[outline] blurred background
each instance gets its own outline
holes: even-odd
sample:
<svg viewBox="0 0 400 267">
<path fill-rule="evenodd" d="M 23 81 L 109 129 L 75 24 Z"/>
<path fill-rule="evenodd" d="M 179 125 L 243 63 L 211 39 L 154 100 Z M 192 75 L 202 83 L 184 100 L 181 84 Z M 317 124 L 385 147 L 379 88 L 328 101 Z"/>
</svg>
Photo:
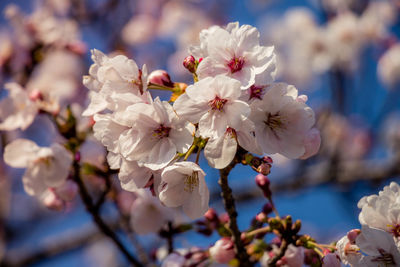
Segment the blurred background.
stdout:
<svg viewBox="0 0 400 267">
<path fill-rule="evenodd" d="M 354 0 L 174 0 L 51 0 L 33 1 L 1 0 L 0 5 L 2 12 L 0 32 L 0 65 L 1 97 L 5 97 L 4 83 L 13 81 L 18 83 L 29 91 L 39 90 L 55 102 L 45 107 L 47 111 L 64 111 L 67 104 L 74 103 L 72 108 L 78 118 L 87 103 L 87 89 L 82 86 L 82 75 L 86 75 L 91 64 L 90 49 L 98 49 L 108 54 L 122 53 L 135 60 L 139 66 L 146 64 L 149 72 L 159 69 L 167 70 L 173 82 L 192 83 L 191 74 L 181 65 L 190 45 L 199 43 L 198 35 L 201 30 L 216 24 L 221 25 L 236 21 L 259 28 L 263 45 L 274 45 L 277 55 L 278 80 L 295 85 L 301 93 L 308 95 L 308 103 L 317 114 L 317 126 L 321 132 L 322 142 L 320 153 L 307 160 L 290 160 L 280 156 L 271 155 L 274 161 L 270 176 L 273 194 L 279 213 L 302 221 L 302 233 L 308 233 L 321 243 L 335 241 L 351 229 L 359 227 L 357 203 L 362 196 L 376 193 L 391 181 L 400 181 L 400 45 L 399 41 L 400 25 L 398 17 L 400 2 L 393 0 L 382 1 Z M 110 241 L 98 232 L 78 197 L 61 211 L 52 211 L 24 192 L 21 180 L 23 171 L 7 167 L 2 161 L 0 182 L 0 258 L 4 266 L 124 266 L 126 262 Z M 229 177 L 238 205 L 240 229 L 245 229 L 266 202 L 254 182 L 255 172 L 247 166 L 237 166 Z M 0 131 L 2 146 L 18 137 L 30 138 L 43 147 L 61 138 L 47 117 L 37 116 L 33 124 L 24 131 Z M 203 157 L 200 162 L 207 174 L 206 179 L 212 196 L 210 206 L 222 214 L 223 208 L 219 195 L 218 172 L 209 168 Z M 92 138 L 88 138 L 82 153 L 82 160 L 102 166 L 106 150 Z M 200 246 L 206 248 L 219 238 L 215 235 L 208 237 L 191 232 L 177 238 L 176 247 Z M 140 235 L 133 239 L 156 255 L 157 247 L 163 246 L 165 241 L 155 235 Z M 116 225 L 117 212 L 111 201 L 106 201 L 101 213 L 111 225 Z M 99 178 L 91 175 L 88 179 L 93 194 L 100 192 L 105 183 Z M 156 92 L 164 101 L 171 97 L 167 92 Z M 84 119 L 80 119 L 78 126 L 85 127 L 89 123 Z M 120 236 L 125 243 L 133 242 L 124 236 Z M 118 184 L 116 177 L 112 182 Z"/>
</svg>

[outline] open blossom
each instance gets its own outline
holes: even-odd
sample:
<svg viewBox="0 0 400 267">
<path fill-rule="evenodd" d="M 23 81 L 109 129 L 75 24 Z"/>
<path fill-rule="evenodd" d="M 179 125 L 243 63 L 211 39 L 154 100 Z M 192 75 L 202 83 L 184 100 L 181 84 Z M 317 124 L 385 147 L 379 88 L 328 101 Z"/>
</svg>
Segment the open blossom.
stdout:
<svg viewBox="0 0 400 267">
<path fill-rule="evenodd" d="M 198 133 L 202 136 L 216 138 L 223 136 L 227 128 L 239 129 L 243 121 L 248 117 L 250 110 L 248 104 L 238 99 L 241 93 L 239 81 L 221 75 L 214 78 L 208 77 L 188 87 L 185 94 L 181 95 L 174 104 L 174 108 L 180 117 L 184 118 L 194 123 L 199 123 Z"/>
<path fill-rule="evenodd" d="M 195 127 L 190 123 L 177 116 L 172 107 L 168 102 L 161 102 L 157 97 L 152 104 L 147 104 L 141 103 L 129 106 L 119 119 L 122 122 L 130 127 L 129 131 L 124 133 L 120 138 L 120 153 L 127 159 L 133 161 L 138 161 L 140 165 L 143 165 L 154 170 L 160 169 L 166 166 L 175 156 L 176 152 L 185 153 L 193 142 L 193 138 Z"/>
<path fill-rule="evenodd" d="M 9 83 L 4 86 L 9 92 L 8 96 L 0 101 L 0 130 L 14 130 L 19 128 L 23 130 L 30 126 L 38 113 L 38 109 L 35 103 L 31 101 L 27 92 L 21 86 L 16 83 Z"/>
<path fill-rule="evenodd" d="M 399 82 L 400 78 L 400 44 L 396 44 L 391 47 L 383 54 L 379 60 L 378 65 L 378 76 L 383 83 L 388 87 L 391 88 Z"/>
<path fill-rule="evenodd" d="M 168 207 L 177 207 L 182 206 L 184 213 L 192 219 L 200 218 L 208 210 L 209 192 L 204 178 L 205 174 L 203 170 L 196 164 L 192 162 L 177 162 L 165 168 L 161 175 L 161 183 L 159 186 L 159 197 L 162 203 Z"/>
<path fill-rule="evenodd" d="M 359 220 L 362 225 L 366 225 L 385 231 L 390 234 L 400 249 L 400 217 L 398 214 L 399 207 L 400 187 L 397 183 L 392 182 L 389 186 L 385 186 L 383 190 L 379 192 L 379 195 L 373 195 L 364 197 L 359 201 L 358 206 L 361 210 L 359 216 Z"/>
<path fill-rule="evenodd" d="M 248 151 L 252 153 L 258 154 L 262 154 L 261 150 L 255 139 L 254 132 L 255 127 L 252 121 L 247 119 L 242 122 L 241 128 L 235 129 L 228 127 L 223 135 L 219 137 L 215 138 L 210 138 L 207 143 L 204 149 L 204 154 L 210 166 L 214 168 L 221 169 L 226 167 L 233 159 L 236 153 L 238 145 L 239 145 Z"/>
<path fill-rule="evenodd" d="M 147 91 L 147 70 L 144 65 L 141 71 L 134 60 L 128 59 L 125 55 L 120 55 L 110 58 L 96 49 L 92 51 L 92 59 L 95 63 L 90 67 L 88 76 L 84 76 L 83 81 L 84 85 L 90 90 L 89 96 L 91 101 L 88 107 L 82 115 L 89 116 L 106 109 L 112 110 L 123 109 L 132 104 L 150 101 L 150 96 Z"/>
<path fill-rule="evenodd" d="M 22 139 L 16 139 L 5 147 L 4 158 L 5 162 L 9 165 L 16 168 L 26 168 L 23 178 L 24 190 L 30 195 L 36 196 L 40 197 L 48 188 L 56 188 L 64 185 L 72 162 L 72 155 L 62 146 L 58 144 L 54 144 L 50 147 L 40 147 L 30 140 Z"/>
<path fill-rule="evenodd" d="M 150 191 L 143 189 L 138 189 L 135 193 L 137 197 L 133 202 L 131 208 L 131 225 L 135 232 L 142 234 L 154 233 L 159 231 L 167 222 L 173 220 L 173 213 L 171 213 L 171 209 L 169 209 L 161 205 L 161 204 L 157 198 L 151 195 Z"/>
<path fill-rule="evenodd" d="M 228 237 L 224 237 L 219 240 L 209 249 L 211 258 L 215 260 L 216 262 L 224 264 L 228 263 L 235 257 L 234 246 L 233 241 Z"/>
<path fill-rule="evenodd" d="M 252 112 L 250 118 L 255 124 L 255 133 L 256 139 L 263 152 L 270 154 L 278 153 L 290 158 L 298 158 L 304 155 L 306 151 L 305 139 L 309 131 L 315 122 L 314 113 L 301 99 L 298 99 L 298 92 L 296 88 L 292 86 L 282 83 L 272 85 L 264 97 L 262 101 L 253 102 L 251 105 Z"/>
<path fill-rule="evenodd" d="M 242 89 L 246 89 L 255 83 L 255 76 L 263 72 L 273 64 L 275 64 L 273 51 L 273 47 L 260 46 L 259 41 L 260 34 L 257 29 L 249 25 L 242 25 L 240 28 L 238 23 L 229 23 L 225 29 L 218 27 L 214 27 L 209 29 L 206 36 L 202 36 L 202 44 L 200 46 L 202 53 L 208 55 L 198 64 L 197 73 L 200 80 L 206 77 L 213 77 L 222 74 L 237 79 L 240 83 Z"/>
<path fill-rule="evenodd" d="M 353 267 L 378 266 L 394 267 L 399 266 L 400 258 L 400 252 L 390 234 L 380 229 L 364 226 L 363 226 L 360 233 L 352 244 L 346 235 L 336 243 L 338 254 L 344 264 L 348 264 Z"/>
</svg>

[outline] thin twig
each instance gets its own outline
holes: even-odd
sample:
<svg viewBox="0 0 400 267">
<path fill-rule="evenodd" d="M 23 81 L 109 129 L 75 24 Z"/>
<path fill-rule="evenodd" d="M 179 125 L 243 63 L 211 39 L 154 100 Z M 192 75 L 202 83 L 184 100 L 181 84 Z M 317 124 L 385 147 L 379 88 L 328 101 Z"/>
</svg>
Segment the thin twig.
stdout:
<svg viewBox="0 0 400 267">
<path fill-rule="evenodd" d="M 279 247 L 279 252 L 273 257 L 269 259 L 268 264 L 269 267 L 275 267 L 277 262 L 283 257 L 288 247 L 289 243 L 284 239 L 282 239 L 280 249 Z"/>
<path fill-rule="evenodd" d="M 136 266 L 143 266 L 125 247 L 118 238 L 114 232 L 103 220 L 98 212 L 98 210 L 94 204 L 92 199 L 83 182 L 80 176 L 80 167 L 78 162 L 74 160 L 73 168 L 74 166 L 74 180 L 77 184 L 79 188 L 79 192 L 82 200 L 87 210 L 91 215 L 94 221 L 98 227 L 100 231 L 110 238 L 129 261 L 131 263 Z"/>
<path fill-rule="evenodd" d="M 228 176 L 231 170 L 233 169 L 237 162 L 235 158 L 226 168 L 220 170 L 220 175 L 219 184 L 222 191 L 221 196 L 222 196 L 225 208 L 229 216 L 229 223 L 228 227 L 232 234 L 232 239 L 234 243 L 236 256 L 240 262 L 240 266 L 246 267 L 249 266 L 253 266 L 249 259 L 249 255 L 247 253 L 244 245 L 241 239 L 241 233 L 238 227 L 236 219 L 238 214 L 237 213 L 235 205 L 235 201 L 233 197 L 231 188 L 229 187 L 228 180 Z"/>
</svg>

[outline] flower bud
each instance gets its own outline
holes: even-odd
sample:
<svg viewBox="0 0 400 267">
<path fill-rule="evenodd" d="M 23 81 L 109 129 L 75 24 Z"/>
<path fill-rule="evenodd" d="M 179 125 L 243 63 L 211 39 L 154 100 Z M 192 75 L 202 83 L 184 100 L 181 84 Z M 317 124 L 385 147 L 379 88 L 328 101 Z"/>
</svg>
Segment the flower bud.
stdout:
<svg viewBox="0 0 400 267">
<path fill-rule="evenodd" d="M 213 208 L 209 208 L 207 212 L 204 215 L 204 216 L 207 220 L 212 222 L 214 221 L 218 221 L 218 216 L 216 212 Z"/>
<path fill-rule="evenodd" d="M 229 215 L 226 213 L 224 213 L 220 215 L 219 218 L 220 222 L 223 224 L 228 223 L 230 219 L 229 220 Z"/>
<path fill-rule="evenodd" d="M 231 238 L 225 237 L 217 241 L 214 245 L 214 246 L 209 249 L 210 255 L 217 263 L 226 264 L 230 261 L 235 257 L 234 246 L 233 242 L 232 242 Z"/>
<path fill-rule="evenodd" d="M 69 201 L 73 200 L 76 195 L 78 191 L 78 187 L 76 183 L 75 182 L 71 180 L 67 180 L 64 184 L 56 189 L 56 193 L 61 199 L 65 201 Z"/>
<path fill-rule="evenodd" d="M 267 214 L 267 215 L 273 211 L 273 207 L 271 203 L 268 203 L 264 205 L 263 208 L 263 213 Z"/>
<path fill-rule="evenodd" d="M 265 222 L 267 218 L 268 218 L 264 212 L 262 212 L 256 215 L 256 220 L 260 222 Z"/>
<path fill-rule="evenodd" d="M 322 267 L 339 267 L 341 266 L 341 262 L 339 256 L 335 253 L 327 253 L 322 259 Z"/>
<path fill-rule="evenodd" d="M 270 186 L 270 182 L 268 178 L 265 176 L 261 174 L 258 174 L 255 179 L 256 183 L 261 189 L 263 191 L 264 195 L 266 198 L 270 198 L 271 196 L 271 192 L 269 186 Z"/>
<path fill-rule="evenodd" d="M 349 241 L 351 244 L 355 244 L 357 236 L 361 233 L 361 230 L 359 229 L 354 229 L 352 230 L 347 233 L 347 237 Z"/>
<path fill-rule="evenodd" d="M 196 71 L 196 62 L 195 58 L 191 55 L 185 58 L 183 62 L 183 66 L 188 70 L 190 71 L 188 72 L 195 73 Z"/>
<path fill-rule="evenodd" d="M 265 156 L 262 158 L 263 162 L 271 164 L 273 164 L 273 162 L 272 158 L 268 156 Z"/>
<path fill-rule="evenodd" d="M 168 73 L 164 70 L 156 70 L 152 72 L 151 72 L 149 76 L 148 77 L 148 82 L 159 85 L 170 87 L 174 87 L 174 83 L 172 82 L 170 77 Z"/>
</svg>

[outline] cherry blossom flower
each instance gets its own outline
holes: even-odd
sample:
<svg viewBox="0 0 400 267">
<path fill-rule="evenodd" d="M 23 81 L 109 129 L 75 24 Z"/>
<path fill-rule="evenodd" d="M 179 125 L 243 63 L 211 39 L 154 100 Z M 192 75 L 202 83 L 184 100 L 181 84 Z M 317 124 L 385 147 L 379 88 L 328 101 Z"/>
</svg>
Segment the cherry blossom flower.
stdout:
<svg viewBox="0 0 400 267">
<path fill-rule="evenodd" d="M 250 118 L 255 123 L 255 134 L 257 142 L 260 146 L 263 152 L 270 154 L 279 153 L 290 158 L 298 158 L 304 155 L 306 151 L 305 144 L 305 138 L 308 132 L 315 123 L 314 112 L 303 101 L 297 100 L 298 92 L 296 88 L 292 86 L 282 83 L 272 85 L 265 95 L 262 101 L 253 102 L 251 105 L 252 112 Z"/>
<path fill-rule="evenodd" d="M 91 101 L 88 107 L 82 115 L 89 116 L 106 109 L 113 110 L 124 109 L 131 104 L 145 102 L 147 103 L 151 101 L 150 95 L 146 92 L 147 88 L 147 70 L 145 66 L 140 71 L 136 62 L 123 55 L 118 55 L 111 58 L 108 57 L 98 50 L 94 49 L 92 52 L 92 59 L 95 63 L 90 67 L 88 76 L 84 76 L 83 81 L 84 85 L 91 90 L 89 96 Z"/>
<path fill-rule="evenodd" d="M 154 233 L 159 231 L 167 222 L 173 220 L 173 213 L 171 213 L 172 210 L 165 207 L 161 205 L 157 198 L 152 196 L 148 190 L 142 189 L 138 189 L 135 193 L 137 197 L 132 204 L 131 209 L 131 226 L 137 233 L 142 234 Z"/>
<path fill-rule="evenodd" d="M 220 239 L 209 249 L 211 258 L 215 260 L 215 261 L 219 263 L 226 264 L 230 262 L 235 256 L 234 245 L 232 240 L 228 237 L 225 237 Z"/>
<path fill-rule="evenodd" d="M 36 105 L 30 100 L 29 96 L 25 90 L 21 86 L 16 83 L 9 83 L 4 86 L 9 91 L 9 95 L 5 98 L 0 101 L 0 130 L 14 130 L 19 128 L 23 130 L 30 126 L 38 113 L 38 109 Z"/>
<path fill-rule="evenodd" d="M 177 207 L 182 206 L 184 213 L 192 219 L 200 218 L 208 210 L 209 192 L 204 178 L 205 174 L 203 170 L 196 164 L 192 162 L 177 162 L 165 168 L 161 175 L 161 183 L 159 186 L 159 197 L 161 202 L 168 207 Z"/>
<path fill-rule="evenodd" d="M 385 231 L 391 235 L 400 249 L 400 217 L 398 213 L 399 206 L 398 201 L 400 194 L 400 187 L 397 183 L 393 182 L 389 186 L 385 186 L 383 190 L 379 192 L 379 195 L 373 195 L 364 197 L 359 201 L 358 206 L 361 210 L 359 216 L 359 220 L 362 225 L 365 225 Z"/>
<path fill-rule="evenodd" d="M 194 123 L 199 123 L 198 133 L 204 137 L 218 138 L 224 135 L 227 128 L 239 129 L 243 121 L 248 117 L 250 110 L 249 105 L 239 99 L 241 92 L 240 87 L 240 83 L 234 79 L 220 75 L 214 78 L 208 77 L 188 87 L 185 94 L 181 95 L 174 104 L 174 108 L 180 117 L 184 118 Z"/>
<path fill-rule="evenodd" d="M 399 82 L 400 72 L 400 44 L 395 44 L 386 51 L 380 58 L 378 64 L 378 76 L 385 86 L 386 86 L 390 89 Z"/>
<path fill-rule="evenodd" d="M 260 46 L 259 41 L 259 33 L 257 29 L 249 25 L 242 25 L 240 28 L 238 23 L 229 23 L 226 29 L 220 28 L 221 27 L 208 29 L 206 36 L 201 36 L 203 44 L 200 45 L 201 50 L 207 50 L 207 55 L 199 64 L 197 70 L 197 74 L 200 80 L 206 77 L 213 77 L 222 74 L 231 77 L 240 81 L 242 89 L 246 89 L 255 83 L 255 76 L 263 72 L 274 63 L 273 47 Z"/>
<path fill-rule="evenodd" d="M 207 143 L 204 149 L 204 154 L 210 166 L 214 168 L 221 169 L 227 166 L 233 159 L 235 155 L 237 150 L 237 146 L 239 145 L 248 151 L 252 153 L 259 154 L 263 154 L 259 146 L 256 141 L 254 134 L 254 130 L 255 128 L 253 122 L 247 119 L 242 122 L 241 128 L 235 129 L 228 127 L 225 132 L 221 137 L 215 138 L 210 138 Z"/>
<path fill-rule="evenodd" d="M 27 168 L 22 179 L 23 181 L 25 191 L 30 195 L 40 197 L 49 187 L 56 188 L 64 185 L 72 162 L 72 155 L 62 146 L 56 143 L 48 147 L 40 147 L 30 140 L 22 139 L 16 139 L 5 147 L 4 158 L 5 162 L 9 165 L 16 168 Z"/>
<path fill-rule="evenodd" d="M 138 163 L 154 170 L 160 169 L 166 166 L 175 156 L 176 152 L 185 153 L 189 148 L 193 141 L 193 137 L 195 129 L 194 125 L 178 117 L 171 106 L 168 102 L 161 102 L 157 97 L 152 104 L 139 103 L 128 107 L 124 114 L 119 119 L 132 128 L 127 132 L 123 133 L 120 139 L 120 152 L 127 160 L 138 161 Z"/>
</svg>

